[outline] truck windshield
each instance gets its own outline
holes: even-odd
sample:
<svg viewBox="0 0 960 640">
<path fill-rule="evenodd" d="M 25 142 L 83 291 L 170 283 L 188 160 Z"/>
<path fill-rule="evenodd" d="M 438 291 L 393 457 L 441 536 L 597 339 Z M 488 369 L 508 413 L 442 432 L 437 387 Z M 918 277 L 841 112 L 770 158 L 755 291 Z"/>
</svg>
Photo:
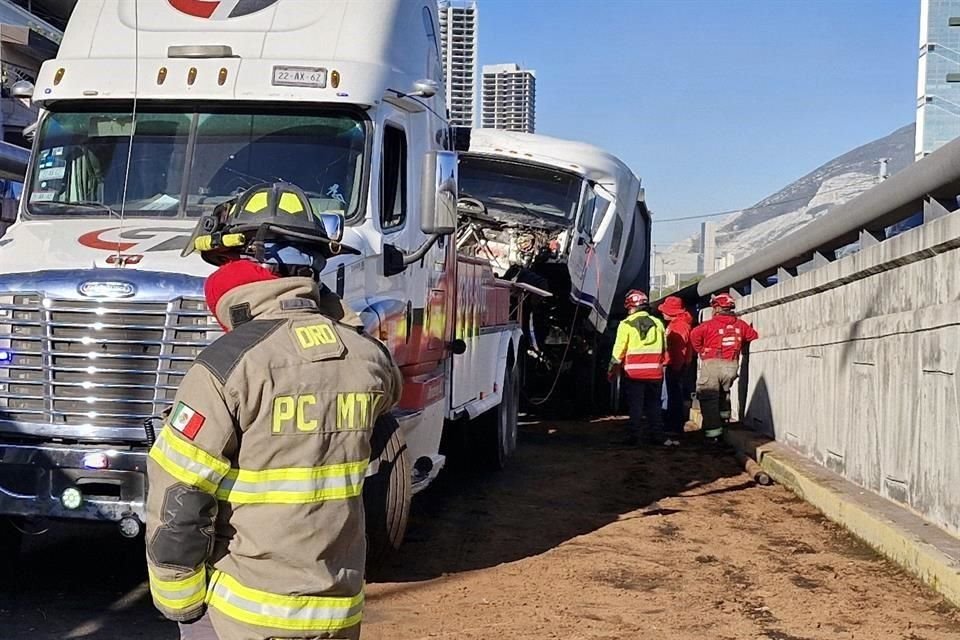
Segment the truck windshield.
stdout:
<svg viewBox="0 0 960 640">
<path fill-rule="evenodd" d="M 549 218 L 553 217 L 572 220 L 578 208 L 581 191 L 582 178 L 576 175 L 542 166 L 473 156 L 463 156 L 459 166 L 459 183 L 461 196 L 480 200 L 486 206 L 488 214 L 523 214 Z"/>
<path fill-rule="evenodd" d="M 309 195 L 316 212 L 338 212 L 349 218 L 360 206 L 366 127 L 361 119 L 341 112 L 327 115 L 271 114 L 220 111 L 211 113 L 153 110 L 137 113 L 135 130 L 130 112 L 51 112 L 46 115 L 37 134 L 36 157 L 28 188 L 27 213 L 34 216 L 79 217 L 119 215 L 126 188 L 125 216 L 136 217 L 180 216 L 195 217 L 211 211 L 213 207 L 259 182 L 286 181 L 297 185 Z"/>
</svg>

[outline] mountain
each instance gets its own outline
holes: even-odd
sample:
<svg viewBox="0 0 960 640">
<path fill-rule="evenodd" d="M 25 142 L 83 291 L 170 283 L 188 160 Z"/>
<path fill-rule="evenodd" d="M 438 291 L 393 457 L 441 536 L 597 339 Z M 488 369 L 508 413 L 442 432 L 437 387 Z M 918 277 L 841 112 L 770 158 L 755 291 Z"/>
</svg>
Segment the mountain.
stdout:
<svg viewBox="0 0 960 640">
<path fill-rule="evenodd" d="M 852 150 L 830 161 L 753 206 L 720 219 L 716 224 L 717 258 L 729 253 L 740 259 L 797 230 L 829 211 L 831 207 L 851 199 L 878 183 L 879 168 L 878 161 L 882 158 L 888 158 L 888 174 L 892 175 L 908 166 L 914 161 L 915 125 L 910 123 L 886 136 Z M 672 246 L 660 256 L 663 271 L 687 274 L 696 272 L 700 238 L 699 232 L 693 236 Z"/>
</svg>

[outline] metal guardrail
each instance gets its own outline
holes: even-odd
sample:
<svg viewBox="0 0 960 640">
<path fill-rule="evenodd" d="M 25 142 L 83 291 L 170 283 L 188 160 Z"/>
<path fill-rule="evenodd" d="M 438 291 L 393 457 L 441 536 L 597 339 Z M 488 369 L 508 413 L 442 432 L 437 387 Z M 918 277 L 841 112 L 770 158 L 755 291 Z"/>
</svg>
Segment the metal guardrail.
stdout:
<svg viewBox="0 0 960 640">
<path fill-rule="evenodd" d="M 815 258 L 819 254 L 828 260 L 833 260 L 836 250 L 858 241 L 875 242 L 885 238 L 885 229 L 922 211 L 926 218 L 938 216 L 957 209 L 957 195 L 960 191 L 960 139 L 957 139 L 855 198 L 834 208 L 821 218 L 771 244 L 767 247 L 723 270 L 704 278 L 696 287 L 697 295 L 703 297 L 720 291 L 747 286 L 754 280 L 762 283 L 781 269 L 790 270 Z"/>
</svg>

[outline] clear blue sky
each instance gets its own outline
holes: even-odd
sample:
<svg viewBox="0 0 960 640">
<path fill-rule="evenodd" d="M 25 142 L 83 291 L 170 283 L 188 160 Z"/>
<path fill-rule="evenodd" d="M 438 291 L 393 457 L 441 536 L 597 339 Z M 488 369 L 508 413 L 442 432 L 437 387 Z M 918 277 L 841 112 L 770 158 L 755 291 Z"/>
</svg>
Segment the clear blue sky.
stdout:
<svg viewBox="0 0 960 640">
<path fill-rule="evenodd" d="M 883 135 L 915 120 L 916 70 L 919 36 L 919 0 L 479 0 L 480 64 L 515 62 L 537 71 L 537 132 L 595 143 L 618 155 L 642 178 L 655 220 L 749 206 L 839 154 Z M 654 242 L 665 245 L 699 229 L 699 222 L 655 224 Z"/>
</svg>

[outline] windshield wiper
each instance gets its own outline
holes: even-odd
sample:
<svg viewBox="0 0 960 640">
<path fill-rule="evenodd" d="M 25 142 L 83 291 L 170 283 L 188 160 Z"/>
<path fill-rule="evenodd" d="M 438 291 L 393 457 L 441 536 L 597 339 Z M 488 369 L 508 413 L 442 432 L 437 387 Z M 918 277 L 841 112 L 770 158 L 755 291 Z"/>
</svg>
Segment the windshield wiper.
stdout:
<svg viewBox="0 0 960 640">
<path fill-rule="evenodd" d="M 45 202 L 34 203 L 35 207 L 37 205 L 47 206 L 52 205 L 62 207 L 71 207 L 91 209 L 95 209 L 106 212 L 120 219 L 121 215 L 108 205 L 100 202 L 90 201 L 47 201 Z"/>
</svg>

